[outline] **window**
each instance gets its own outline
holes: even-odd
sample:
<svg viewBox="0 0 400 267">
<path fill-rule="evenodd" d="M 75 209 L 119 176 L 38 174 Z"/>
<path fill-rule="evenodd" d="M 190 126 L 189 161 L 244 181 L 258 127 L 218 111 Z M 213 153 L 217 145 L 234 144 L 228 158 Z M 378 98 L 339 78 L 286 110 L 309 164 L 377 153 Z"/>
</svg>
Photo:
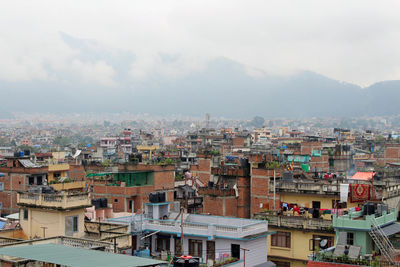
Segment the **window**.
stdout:
<svg viewBox="0 0 400 267">
<path fill-rule="evenodd" d="M 53 175 L 54 178 L 57 179 L 61 177 L 61 173 L 59 172 L 55 172 Z"/>
<path fill-rule="evenodd" d="M 347 245 L 354 245 L 354 233 L 352 233 L 348 232 L 347 235 Z"/>
<path fill-rule="evenodd" d="M 129 200 L 129 203 L 128 210 L 132 210 L 133 212 L 132 201 L 133 200 Z"/>
<path fill-rule="evenodd" d="M 177 237 L 175 239 L 175 256 L 180 256 L 182 255 L 181 248 L 181 239 Z"/>
<path fill-rule="evenodd" d="M 240 259 L 240 245 L 236 244 L 231 244 L 231 256 L 234 258 Z"/>
<path fill-rule="evenodd" d="M 37 179 L 37 185 L 42 185 L 42 176 L 38 176 Z"/>
<path fill-rule="evenodd" d="M 117 203 L 118 201 L 118 199 L 114 199 L 114 202 Z"/>
<path fill-rule="evenodd" d="M 312 207 L 313 209 L 317 208 L 320 209 L 321 208 L 321 204 L 320 201 L 312 201 Z"/>
<path fill-rule="evenodd" d="M 170 251 L 170 238 L 158 236 L 157 239 L 157 247 L 156 251 L 160 252 L 161 251 Z"/>
<path fill-rule="evenodd" d="M 69 216 L 65 217 L 65 235 L 67 236 L 71 236 L 76 232 L 78 232 L 78 216 Z"/>
<path fill-rule="evenodd" d="M 0 191 L 3 191 L 4 189 L 4 184 L 2 181 L 0 184 Z"/>
<path fill-rule="evenodd" d="M 74 216 L 73 219 L 73 230 L 74 232 L 78 232 L 78 216 Z"/>
<path fill-rule="evenodd" d="M 23 216 L 24 220 L 28 220 L 28 209 L 23 209 Z"/>
<path fill-rule="evenodd" d="M 198 257 L 202 257 L 202 240 L 199 240 L 189 239 L 189 253 L 191 256 Z"/>
<path fill-rule="evenodd" d="M 291 246 L 291 236 L 290 232 L 281 232 L 279 231 L 275 234 L 271 235 L 271 246 L 281 247 L 290 248 Z"/>
<path fill-rule="evenodd" d="M 34 183 L 34 177 L 31 177 L 31 175 L 28 179 L 28 181 L 29 185 L 33 185 Z"/>
</svg>

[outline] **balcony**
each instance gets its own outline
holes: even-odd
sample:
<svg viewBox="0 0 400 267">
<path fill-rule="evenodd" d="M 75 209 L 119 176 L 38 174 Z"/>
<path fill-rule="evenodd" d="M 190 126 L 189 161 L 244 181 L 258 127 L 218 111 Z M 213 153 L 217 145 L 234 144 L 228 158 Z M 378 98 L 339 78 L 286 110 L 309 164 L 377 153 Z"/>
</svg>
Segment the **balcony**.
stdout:
<svg viewBox="0 0 400 267">
<path fill-rule="evenodd" d="M 54 188 L 55 191 L 75 190 L 81 190 L 86 187 L 86 182 L 84 181 L 74 181 L 70 182 L 52 183 L 49 185 Z"/>
<path fill-rule="evenodd" d="M 299 193 L 311 194 L 334 195 L 338 195 L 340 192 L 339 184 L 333 183 L 314 182 L 304 181 L 299 182 L 285 181 L 278 181 L 275 186 L 276 192 Z M 270 191 L 272 192 L 274 186 L 272 180 L 270 183 Z"/>
<path fill-rule="evenodd" d="M 34 207 L 41 208 L 46 208 L 60 210 L 89 207 L 91 206 L 91 201 L 87 193 L 71 194 L 43 194 L 37 193 L 19 192 L 17 199 L 17 204 L 20 206 Z"/>
<path fill-rule="evenodd" d="M 260 214 L 255 217 L 259 219 L 267 220 L 269 225 L 270 226 L 286 228 L 291 228 L 307 230 L 317 230 L 328 231 L 333 232 L 332 221 L 328 220 L 320 219 L 309 218 L 300 216 L 279 216 L 268 214 Z"/>
</svg>

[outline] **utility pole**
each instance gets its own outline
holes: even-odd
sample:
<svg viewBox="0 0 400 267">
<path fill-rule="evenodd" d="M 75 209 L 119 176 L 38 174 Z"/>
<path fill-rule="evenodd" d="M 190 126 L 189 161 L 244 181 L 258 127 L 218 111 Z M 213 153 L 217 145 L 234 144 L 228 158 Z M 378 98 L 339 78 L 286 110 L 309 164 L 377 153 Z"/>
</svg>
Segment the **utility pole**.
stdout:
<svg viewBox="0 0 400 267">
<path fill-rule="evenodd" d="M 183 224 L 183 220 L 184 208 L 182 205 L 181 210 L 181 251 L 183 257 L 184 255 L 184 237 Z"/>
<path fill-rule="evenodd" d="M 274 167 L 274 171 L 273 184 L 273 194 L 274 194 L 273 198 L 274 204 L 273 202 L 274 211 L 276 211 L 276 171 Z"/>
<path fill-rule="evenodd" d="M 243 267 L 247 266 L 245 265 L 246 263 L 246 251 L 251 251 L 249 249 L 241 248 L 239 249 L 243 250 Z"/>
</svg>

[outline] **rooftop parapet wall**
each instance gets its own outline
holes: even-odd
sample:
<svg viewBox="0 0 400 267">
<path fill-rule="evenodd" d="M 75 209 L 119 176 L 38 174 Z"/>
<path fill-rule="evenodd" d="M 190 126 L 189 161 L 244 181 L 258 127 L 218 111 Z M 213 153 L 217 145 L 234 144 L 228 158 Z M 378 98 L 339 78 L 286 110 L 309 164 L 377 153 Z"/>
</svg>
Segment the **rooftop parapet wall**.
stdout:
<svg viewBox="0 0 400 267">
<path fill-rule="evenodd" d="M 265 221 L 256 221 L 242 226 L 232 225 L 214 224 L 210 223 L 190 222 L 187 221 L 183 223 L 184 232 L 189 233 L 192 235 L 207 236 L 213 239 L 217 237 L 223 238 L 242 239 L 250 238 L 251 236 L 263 234 L 267 234 L 268 230 L 268 223 Z M 180 221 L 166 220 L 144 219 L 142 226 L 144 230 L 166 232 L 179 234 L 181 231 L 181 226 Z M 131 229 L 135 229 L 133 224 Z"/>
<path fill-rule="evenodd" d="M 350 212 L 349 214 L 341 216 L 334 214 L 333 219 L 333 227 L 341 229 L 354 229 L 362 231 L 369 231 L 373 224 L 373 220 L 375 219 L 377 225 L 380 226 L 387 224 L 393 223 L 397 221 L 396 209 L 394 209 L 389 213 L 383 212 L 383 215 L 379 217 L 375 217 L 375 215 L 366 215 L 363 217 L 363 211 L 354 212 Z"/>
<path fill-rule="evenodd" d="M 59 195 L 57 194 L 40 194 L 36 193 L 20 192 L 17 198 L 17 204 L 20 206 L 25 206 L 41 208 L 46 208 L 62 210 L 78 208 L 87 207 L 91 207 L 91 201 L 88 194 L 84 193 L 80 194 L 70 194 L 72 195 L 64 194 Z"/>
</svg>

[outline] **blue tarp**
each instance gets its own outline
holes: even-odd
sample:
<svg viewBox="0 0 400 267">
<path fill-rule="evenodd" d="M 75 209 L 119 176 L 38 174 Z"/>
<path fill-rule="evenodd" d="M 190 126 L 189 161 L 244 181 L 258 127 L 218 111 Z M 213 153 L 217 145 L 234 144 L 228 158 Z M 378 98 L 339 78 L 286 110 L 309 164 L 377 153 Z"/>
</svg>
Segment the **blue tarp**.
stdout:
<svg viewBox="0 0 400 267">
<path fill-rule="evenodd" d="M 6 222 L 4 221 L 0 221 L 0 230 L 3 229 L 6 224 Z"/>
</svg>

